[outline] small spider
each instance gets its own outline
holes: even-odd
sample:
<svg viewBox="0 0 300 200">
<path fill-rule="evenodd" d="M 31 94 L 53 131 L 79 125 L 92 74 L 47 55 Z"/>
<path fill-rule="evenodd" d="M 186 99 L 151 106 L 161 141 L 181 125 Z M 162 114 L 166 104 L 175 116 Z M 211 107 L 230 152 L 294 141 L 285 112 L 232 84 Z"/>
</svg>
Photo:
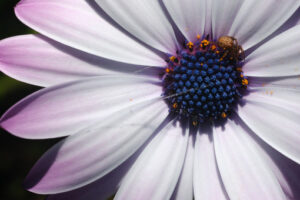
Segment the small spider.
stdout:
<svg viewBox="0 0 300 200">
<path fill-rule="evenodd" d="M 223 49 L 224 51 L 224 53 L 221 59 L 226 58 L 224 57 L 229 56 L 230 59 L 236 61 L 243 60 L 245 59 L 245 55 L 244 51 L 240 45 L 238 43 L 236 38 L 229 36 L 222 36 L 218 38 L 217 45 Z"/>
</svg>

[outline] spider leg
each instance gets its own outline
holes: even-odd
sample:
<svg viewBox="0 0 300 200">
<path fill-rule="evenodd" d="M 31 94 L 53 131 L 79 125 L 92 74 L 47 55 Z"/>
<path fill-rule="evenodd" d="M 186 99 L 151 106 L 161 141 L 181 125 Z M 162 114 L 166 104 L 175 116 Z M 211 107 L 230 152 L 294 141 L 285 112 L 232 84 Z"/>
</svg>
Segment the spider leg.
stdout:
<svg viewBox="0 0 300 200">
<path fill-rule="evenodd" d="M 239 45 L 238 48 L 238 54 L 242 56 L 242 60 L 245 61 L 245 53 L 242 47 Z"/>
<path fill-rule="evenodd" d="M 232 37 L 231 38 L 233 41 L 233 45 L 234 47 L 238 47 L 238 43 L 236 38 Z"/>
<path fill-rule="evenodd" d="M 222 60 L 228 55 L 229 51 L 227 50 L 226 50 L 220 59 L 221 60 Z"/>
</svg>

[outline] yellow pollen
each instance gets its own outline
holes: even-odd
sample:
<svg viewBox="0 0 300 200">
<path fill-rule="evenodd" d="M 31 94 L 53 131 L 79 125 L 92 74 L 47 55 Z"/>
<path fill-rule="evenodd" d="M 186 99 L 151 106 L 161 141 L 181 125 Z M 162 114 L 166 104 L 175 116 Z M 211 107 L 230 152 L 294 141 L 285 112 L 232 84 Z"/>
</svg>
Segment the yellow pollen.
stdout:
<svg viewBox="0 0 300 200">
<path fill-rule="evenodd" d="M 245 76 L 242 74 L 240 74 L 240 77 L 243 78 Z"/>
<path fill-rule="evenodd" d="M 178 106 L 178 104 L 176 103 L 175 104 L 174 102 L 173 107 L 175 110 Z"/>
<path fill-rule="evenodd" d="M 189 48 L 190 49 L 191 49 L 195 46 L 194 45 L 192 42 L 188 42 L 187 45 Z"/>
<path fill-rule="evenodd" d="M 242 81 L 242 85 L 247 86 L 249 82 L 248 81 L 247 79 L 243 79 Z"/>
<path fill-rule="evenodd" d="M 170 61 L 174 62 L 176 58 L 177 57 L 174 56 L 170 57 Z"/>
<path fill-rule="evenodd" d="M 201 38 L 200 34 L 197 34 L 197 39 L 200 40 Z"/>
<path fill-rule="evenodd" d="M 213 50 L 217 49 L 216 48 L 216 45 L 212 45 L 211 48 Z"/>
<path fill-rule="evenodd" d="M 217 51 L 215 52 L 218 54 L 221 52 Z"/>
<path fill-rule="evenodd" d="M 204 39 L 203 41 L 202 39 L 201 46 L 201 47 L 205 47 L 209 45 L 210 43 L 208 40 Z"/>
<path fill-rule="evenodd" d="M 222 112 L 221 116 L 222 118 L 226 118 L 227 116 L 228 115 L 224 112 Z"/>
</svg>

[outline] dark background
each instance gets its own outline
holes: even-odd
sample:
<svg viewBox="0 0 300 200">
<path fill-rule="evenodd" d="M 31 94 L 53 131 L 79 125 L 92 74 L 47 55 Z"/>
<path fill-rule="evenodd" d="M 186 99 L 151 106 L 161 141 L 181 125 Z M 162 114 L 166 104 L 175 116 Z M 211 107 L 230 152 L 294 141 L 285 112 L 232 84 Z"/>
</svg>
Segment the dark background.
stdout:
<svg viewBox="0 0 300 200">
<path fill-rule="evenodd" d="M 28 192 L 22 187 L 22 183 L 32 166 L 47 149 L 54 144 L 58 140 L 29 140 L 21 139 L 11 135 L 0 128 L 0 200 L 43 200 L 45 197 Z M 19 100 L 40 88 L 33 86 L 12 79 L 0 72 L 0 116 L 11 106 Z M 14 11 L 14 7 L 19 0 L 0 0 L 0 40 L 12 36 L 32 33 L 34 32 L 21 23 L 15 16 Z"/>
</svg>

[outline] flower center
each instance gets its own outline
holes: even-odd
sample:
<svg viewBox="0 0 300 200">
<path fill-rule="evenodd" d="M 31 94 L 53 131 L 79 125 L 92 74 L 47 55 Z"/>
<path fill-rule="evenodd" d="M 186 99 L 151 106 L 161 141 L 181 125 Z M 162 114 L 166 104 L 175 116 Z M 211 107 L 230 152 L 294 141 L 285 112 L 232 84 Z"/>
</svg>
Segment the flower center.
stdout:
<svg viewBox="0 0 300 200">
<path fill-rule="evenodd" d="M 164 90 L 163 95 L 169 107 L 170 112 L 175 113 L 181 118 L 191 118 L 194 125 L 208 121 L 214 121 L 227 118 L 238 101 L 242 97 L 243 91 L 247 88 L 248 82 L 247 78 L 243 74 L 242 67 L 244 60 L 244 53 L 242 48 L 238 44 L 235 38 L 227 36 L 222 36 L 216 42 L 208 40 L 208 37 L 201 40 L 199 35 L 195 43 L 187 42 L 182 50 L 175 55 L 169 58 L 163 79 Z"/>
</svg>

